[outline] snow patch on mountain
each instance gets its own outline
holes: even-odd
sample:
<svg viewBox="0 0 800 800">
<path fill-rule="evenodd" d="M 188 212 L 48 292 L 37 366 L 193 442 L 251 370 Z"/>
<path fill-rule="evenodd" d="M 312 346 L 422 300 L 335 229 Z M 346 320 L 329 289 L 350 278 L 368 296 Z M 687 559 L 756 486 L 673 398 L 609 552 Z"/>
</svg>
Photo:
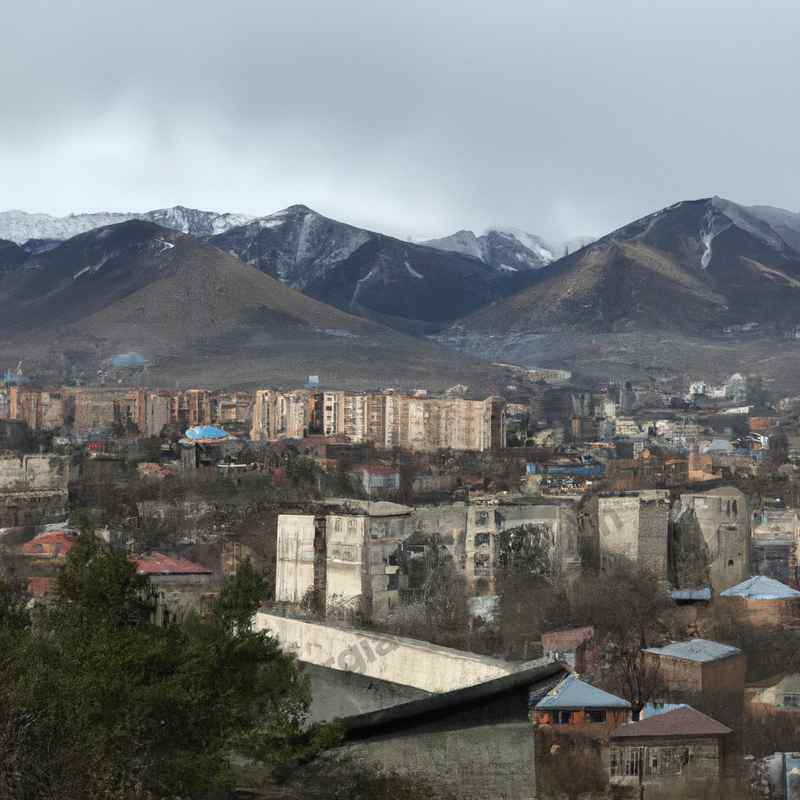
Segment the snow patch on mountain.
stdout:
<svg viewBox="0 0 800 800">
<path fill-rule="evenodd" d="M 142 219 L 195 236 L 208 236 L 224 232 L 233 227 L 247 223 L 253 218 L 249 215 L 203 211 L 180 206 L 143 212 L 107 212 L 76 214 L 60 217 L 39 213 L 32 213 L 16 210 L 0 212 L 0 237 L 22 244 L 30 240 L 65 240 L 94 229 L 135 219 Z"/>
<path fill-rule="evenodd" d="M 506 272 L 509 260 L 520 265 L 512 271 L 540 269 L 555 260 L 554 251 L 539 237 L 518 229 L 493 227 L 486 230 L 479 236 L 468 230 L 459 231 L 451 236 L 425 241 L 422 244 L 436 249 L 455 252 L 476 258 L 497 269 Z"/>
</svg>

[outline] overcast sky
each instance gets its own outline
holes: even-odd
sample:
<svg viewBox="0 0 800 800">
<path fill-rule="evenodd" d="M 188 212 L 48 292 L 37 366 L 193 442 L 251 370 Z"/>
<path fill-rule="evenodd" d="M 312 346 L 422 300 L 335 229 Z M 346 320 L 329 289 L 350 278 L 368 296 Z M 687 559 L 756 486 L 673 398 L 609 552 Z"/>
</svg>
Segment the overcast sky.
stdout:
<svg viewBox="0 0 800 800">
<path fill-rule="evenodd" d="M 661 0 L 653 2 L 626 0 L 371 0 L 271 1 L 217 0 L 29 0 L 4 5 L 0 54 L 0 208 L 59 213 L 95 210 L 145 210 L 179 203 L 202 208 L 263 214 L 302 202 L 328 215 L 363 226 L 417 238 L 494 225 L 515 226 L 553 238 L 602 233 L 676 200 L 719 194 L 741 202 L 800 208 L 799 152 L 800 148 L 800 7 L 795 0 Z"/>
</svg>

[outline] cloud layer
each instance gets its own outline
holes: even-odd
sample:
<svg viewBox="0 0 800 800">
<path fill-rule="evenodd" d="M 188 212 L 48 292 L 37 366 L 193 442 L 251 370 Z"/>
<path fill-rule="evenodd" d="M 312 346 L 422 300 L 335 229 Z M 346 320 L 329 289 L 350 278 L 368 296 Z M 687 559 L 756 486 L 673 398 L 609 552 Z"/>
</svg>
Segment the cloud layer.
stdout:
<svg viewBox="0 0 800 800">
<path fill-rule="evenodd" d="M 0 113 L 0 207 L 42 211 L 140 210 L 174 204 L 262 214 L 300 201 L 334 217 L 401 236 L 426 237 L 495 224 L 515 226 L 551 237 L 601 233 L 678 199 L 719 194 L 741 202 L 800 207 L 797 175 L 800 72 L 796 55 L 800 9 L 790 2 L 582 0 L 438 0 L 311 2 L 172 0 L 63 0 L 57 3 L 27 0 L 5 10 L 0 70 L 4 77 Z"/>
</svg>

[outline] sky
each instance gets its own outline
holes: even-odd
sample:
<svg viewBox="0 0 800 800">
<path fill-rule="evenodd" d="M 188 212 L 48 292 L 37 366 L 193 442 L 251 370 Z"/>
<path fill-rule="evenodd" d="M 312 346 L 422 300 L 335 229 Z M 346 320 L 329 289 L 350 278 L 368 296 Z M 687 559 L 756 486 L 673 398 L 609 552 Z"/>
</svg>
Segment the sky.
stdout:
<svg viewBox="0 0 800 800">
<path fill-rule="evenodd" d="M 677 200 L 720 194 L 733 200 L 799 209 L 800 77 L 797 55 L 800 7 L 795 0 L 639 0 L 392 0 L 255 1 L 235 0 L 29 0 L 4 7 L 0 73 L 0 208 L 63 214 L 97 210 L 138 211 L 178 204 L 212 210 L 264 214 L 301 202 L 331 217 L 405 238 L 418 239 L 495 226 L 518 227 L 554 240 L 581 235 L 599 235 Z"/>
</svg>

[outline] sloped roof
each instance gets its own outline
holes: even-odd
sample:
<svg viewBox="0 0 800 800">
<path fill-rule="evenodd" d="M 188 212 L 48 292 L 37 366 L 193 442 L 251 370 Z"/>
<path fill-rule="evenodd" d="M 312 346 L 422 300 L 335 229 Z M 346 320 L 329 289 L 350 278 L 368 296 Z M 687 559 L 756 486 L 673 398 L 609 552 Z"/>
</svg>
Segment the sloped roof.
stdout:
<svg viewBox="0 0 800 800">
<path fill-rule="evenodd" d="M 631 708 L 630 702 L 597 688 L 581 680 L 574 673 L 569 675 L 549 692 L 535 707 L 539 709 L 567 709 L 590 708 Z"/>
<path fill-rule="evenodd" d="M 153 552 L 135 560 L 137 573 L 148 575 L 174 575 L 197 574 L 211 574 L 212 571 L 201 565 L 185 559 L 171 557 L 159 552 Z"/>
<path fill-rule="evenodd" d="M 751 600 L 771 600 L 800 598 L 800 592 L 775 579 L 762 575 L 750 578 L 720 593 L 721 597 L 739 597 Z"/>
<path fill-rule="evenodd" d="M 738 648 L 709 640 L 699 639 L 694 639 L 682 642 L 676 642 L 661 648 L 649 648 L 644 651 L 648 653 L 702 663 L 714 661 L 741 653 Z"/>
<path fill-rule="evenodd" d="M 26 555 L 53 554 L 66 556 L 78 538 L 73 533 L 61 530 L 44 532 L 39 534 L 29 541 L 23 544 L 21 548 L 21 552 Z"/>
<path fill-rule="evenodd" d="M 702 588 L 680 589 L 676 589 L 671 592 L 671 598 L 676 601 L 711 601 L 711 589 L 708 587 L 700 587 Z"/>
<path fill-rule="evenodd" d="M 620 739 L 646 737 L 714 736 L 725 735 L 731 733 L 731 729 L 689 706 L 684 706 L 674 710 L 653 716 L 637 722 L 628 723 L 617 728 L 611 735 L 611 739 Z"/>
</svg>

